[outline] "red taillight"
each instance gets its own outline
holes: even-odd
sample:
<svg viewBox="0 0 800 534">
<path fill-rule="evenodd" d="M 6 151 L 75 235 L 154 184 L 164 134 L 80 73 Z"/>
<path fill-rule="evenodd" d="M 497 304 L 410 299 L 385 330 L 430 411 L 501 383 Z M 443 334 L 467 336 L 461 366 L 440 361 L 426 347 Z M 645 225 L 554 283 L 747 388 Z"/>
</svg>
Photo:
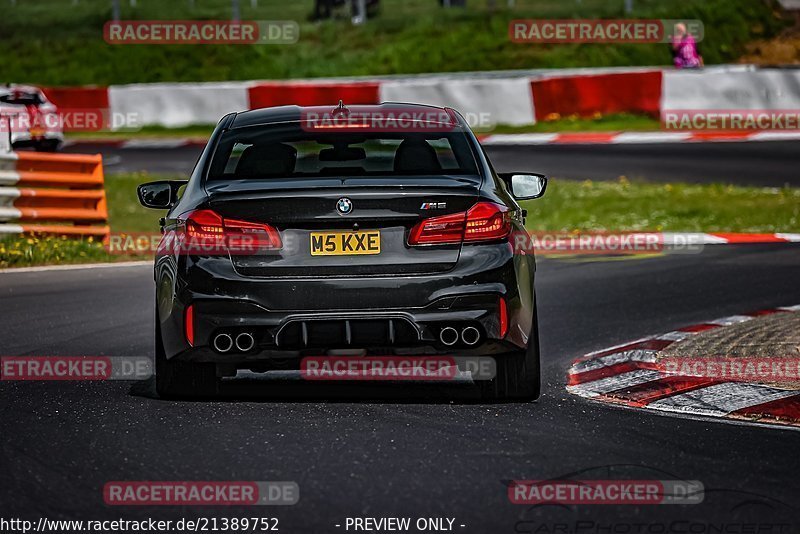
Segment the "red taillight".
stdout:
<svg viewBox="0 0 800 534">
<path fill-rule="evenodd" d="M 454 243 L 460 243 L 463 237 L 466 215 L 465 211 L 454 214 L 429 218 L 422 221 L 413 227 L 409 235 L 409 245 L 415 245 L 443 244 Z"/>
<path fill-rule="evenodd" d="M 504 338 L 508 331 L 508 313 L 506 300 L 501 296 L 498 301 L 499 329 L 499 338 Z"/>
<path fill-rule="evenodd" d="M 185 332 L 185 336 L 187 341 L 190 346 L 194 346 L 194 321 L 193 304 L 187 307 L 185 311 L 184 324 Z"/>
<path fill-rule="evenodd" d="M 223 220 L 221 216 L 211 210 L 198 210 L 188 214 L 186 218 L 186 233 L 188 237 L 196 239 L 207 239 L 222 238 L 224 233 Z"/>
<path fill-rule="evenodd" d="M 229 248 L 233 250 L 247 250 L 251 246 L 260 249 L 280 249 L 282 245 L 281 237 L 277 229 L 267 224 L 229 219 L 224 219 L 224 228 L 228 243 Z"/>
<path fill-rule="evenodd" d="M 224 248 L 235 253 L 252 253 L 265 249 L 279 249 L 283 246 L 280 234 L 277 229 L 268 224 L 237 220 L 224 218 L 212 210 L 198 210 L 186 215 L 186 234 L 190 241 L 190 245 L 194 244 L 201 248 L 212 249 L 216 247 Z"/>
<path fill-rule="evenodd" d="M 409 236 L 409 245 L 448 244 L 456 244 L 465 241 L 473 242 L 495 240 L 507 237 L 511 230 L 511 219 L 507 208 L 490 202 L 479 202 L 470 208 L 467 212 L 463 212 L 425 219 L 413 227 Z"/>
<path fill-rule="evenodd" d="M 511 219 L 507 208 L 496 204 L 485 202 L 481 202 L 471 207 L 467 214 L 466 228 L 464 238 L 465 241 L 479 241 L 500 239 L 508 236 L 511 230 Z"/>
</svg>

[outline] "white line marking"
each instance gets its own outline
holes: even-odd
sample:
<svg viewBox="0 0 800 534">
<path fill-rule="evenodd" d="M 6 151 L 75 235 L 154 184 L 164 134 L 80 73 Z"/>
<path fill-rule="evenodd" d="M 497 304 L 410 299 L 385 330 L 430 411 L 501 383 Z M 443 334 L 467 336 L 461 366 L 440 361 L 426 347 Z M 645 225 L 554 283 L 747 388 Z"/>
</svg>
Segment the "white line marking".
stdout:
<svg viewBox="0 0 800 534">
<path fill-rule="evenodd" d="M 673 331 L 662 335 L 655 338 L 655 339 L 660 340 L 676 341 L 680 341 L 697 334 L 699 332 L 693 332 Z"/>
<path fill-rule="evenodd" d="M 185 139 L 136 139 L 123 142 L 120 147 L 124 149 L 169 149 L 181 147 L 187 145 L 188 141 Z"/>
<path fill-rule="evenodd" d="M 777 238 L 784 239 L 787 241 L 794 242 L 800 242 L 800 234 L 792 233 L 776 233 L 775 235 Z"/>
<path fill-rule="evenodd" d="M 569 369 L 569 374 L 576 375 L 602 368 L 622 363 L 635 362 L 655 362 L 658 351 L 654 350 L 643 350 L 639 349 L 610 354 L 594 359 L 577 362 Z"/>
<path fill-rule="evenodd" d="M 119 262 L 111 263 L 77 264 L 73 265 L 57 265 L 0 269 L 0 273 L 25 273 L 72 270 L 92 269 L 115 268 L 149 266 L 153 266 L 153 260 L 144 260 L 142 261 Z M 0 231 L 4 227 L 0 224 Z M 23 230 L 20 226 L 20 232 Z"/>
<path fill-rule="evenodd" d="M 494 134 L 484 138 L 480 143 L 484 145 L 538 145 L 551 143 L 557 138 L 559 134 Z"/>
<path fill-rule="evenodd" d="M 712 320 L 707 322 L 709 324 L 713 324 L 723 326 L 728 326 L 734 324 L 745 322 L 753 319 L 755 317 L 743 315 L 735 315 L 733 316 L 725 317 Z"/>
<path fill-rule="evenodd" d="M 667 143 L 683 142 L 691 138 L 691 133 L 687 132 L 626 132 L 618 135 L 613 138 L 611 142 L 613 144 Z"/>
<path fill-rule="evenodd" d="M 797 390 L 784 390 L 746 383 L 722 383 L 692 391 L 663 398 L 647 405 L 649 409 L 706 415 L 724 416 L 734 411 L 799 394 Z"/>
<path fill-rule="evenodd" d="M 680 246 L 695 245 L 728 244 L 728 240 L 724 238 L 705 233 L 693 232 L 684 233 L 672 232 L 664 232 L 661 234 L 664 245 L 682 245 Z"/>
<path fill-rule="evenodd" d="M 754 141 L 772 141 L 791 140 L 795 140 L 800 139 L 800 133 L 796 132 L 760 132 L 752 134 L 749 138 L 749 140 Z"/>
<path fill-rule="evenodd" d="M 586 397 L 593 397 L 627 387 L 635 386 L 660 379 L 664 376 L 660 371 L 639 369 L 618 375 L 616 375 L 578 385 L 571 385 L 567 386 L 567 392 L 574 393 Z"/>
</svg>

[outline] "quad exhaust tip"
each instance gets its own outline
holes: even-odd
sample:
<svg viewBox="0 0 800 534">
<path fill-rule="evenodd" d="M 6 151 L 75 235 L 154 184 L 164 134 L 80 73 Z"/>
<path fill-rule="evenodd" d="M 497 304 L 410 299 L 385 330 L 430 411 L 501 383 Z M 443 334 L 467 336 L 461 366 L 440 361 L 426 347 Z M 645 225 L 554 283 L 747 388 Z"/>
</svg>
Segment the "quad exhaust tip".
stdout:
<svg viewBox="0 0 800 534">
<path fill-rule="evenodd" d="M 235 344 L 237 349 L 242 352 L 247 352 L 251 350 L 254 346 L 255 342 L 253 335 L 247 332 L 245 332 L 237 335 L 235 339 Z"/>
<path fill-rule="evenodd" d="M 480 331 L 476 327 L 472 326 L 468 326 L 463 329 L 461 333 L 461 338 L 464 343 L 469 346 L 473 346 L 477 344 L 480 340 Z"/>
<path fill-rule="evenodd" d="M 222 333 L 215 336 L 213 340 L 213 346 L 215 350 L 221 353 L 225 353 L 229 351 L 233 348 L 234 344 L 233 340 L 229 334 Z"/>
<path fill-rule="evenodd" d="M 455 328 L 447 326 L 441 329 L 439 335 L 440 340 L 443 345 L 447 346 L 451 346 L 458 342 L 459 338 L 458 332 Z"/>
</svg>

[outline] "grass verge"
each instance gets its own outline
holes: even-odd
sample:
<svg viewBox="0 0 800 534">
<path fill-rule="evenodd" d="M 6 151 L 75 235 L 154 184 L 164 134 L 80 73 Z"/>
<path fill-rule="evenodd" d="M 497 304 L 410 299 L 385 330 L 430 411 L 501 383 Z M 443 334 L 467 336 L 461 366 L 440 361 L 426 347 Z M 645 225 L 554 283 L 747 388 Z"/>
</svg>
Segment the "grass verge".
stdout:
<svg viewBox="0 0 800 534">
<path fill-rule="evenodd" d="M 581 232 L 594 231 L 753 232 L 757 233 L 800 232 L 800 189 L 744 187 L 714 184 L 710 185 L 632 183 L 624 179 L 613 182 L 575 181 L 553 179 L 543 199 L 523 203 L 528 212 L 528 229 L 536 231 Z M 57 237 L 9 236 L 0 239 L 0 268 L 38 265 L 146 259 L 147 255 L 127 255 L 109 254 L 101 243 L 95 240 L 70 240 Z M 135 189 L 142 182 L 171 177 L 138 173 L 108 176 L 106 181 L 111 229 L 115 233 L 158 233 L 157 220 L 163 213 L 141 207 L 136 200 Z"/>
<path fill-rule="evenodd" d="M 666 44 L 513 44 L 508 37 L 509 22 L 515 19 L 631 18 L 650 19 L 699 19 L 704 23 L 705 37 L 700 47 L 707 65 L 735 61 L 751 41 L 774 38 L 787 24 L 772 0 L 636 0 L 633 14 L 625 14 L 623 0 L 516 0 L 515 8 L 507 8 L 505 1 L 468 0 L 466 8 L 443 9 L 436 0 L 382 0 L 380 14 L 362 26 L 353 26 L 345 9 L 337 18 L 320 22 L 308 21 L 314 0 L 260 0 L 254 8 L 250 2 L 241 2 L 243 20 L 296 20 L 300 26 L 300 39 L 295 45 L 108 45 L 103 38 L 103 25 L 112 17 L 110 0 L 36 0 L 5 3 L 0 20 L 0 53 L 4 80 L 52 85 L 112 84 L 149 82 L 308 78 L 328 76 L 382 75 L 508 69 L 656 65 L 670 65 L 673 60 Z M 184 19 L 225 20 L 231 18 L 231 0 L 171 1 L 141 0 L 135 3 L 121 2 L 123 20 Z"/>
<path fill-rule="evenodd" d="M 576 115 L 565 117 L 556 116 L 549 120 L 539 122 L 533 125 L 516 126 L 498 125 L 490 131 L 483 132 L 476 129 L 476 133 L 483 134 L 543 133 L 566 132 L 616 132 L 639 131 L 657 131 L 661 129 L 661 124 L 659 120 L 648 116 L 625 113 L 602 115 L 598 114 L 591 118 L 581 118 Z"/>
<path fill-rule="evenodd" d="M 545 196 L 541 199 L 524 203 L 528 213 L 528 228 L 537 231 L 627 231 L 703 232 L 733 232 L 754 233 L 797 232 L 800 228 L 800 188 L 777 188 L 743 187 L 718 184 L 657 184 L 633 182 L 621 178 L 615 182 L 599 181 L 575 181 L 552 179 Z"/>
</svg>

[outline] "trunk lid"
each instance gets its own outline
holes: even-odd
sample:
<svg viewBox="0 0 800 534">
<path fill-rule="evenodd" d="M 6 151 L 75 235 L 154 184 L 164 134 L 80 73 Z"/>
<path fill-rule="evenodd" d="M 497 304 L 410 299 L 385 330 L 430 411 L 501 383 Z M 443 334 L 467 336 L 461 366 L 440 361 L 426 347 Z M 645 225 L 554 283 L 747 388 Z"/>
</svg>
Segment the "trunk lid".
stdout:
<svg viewBox="0 0 800 534">
<path fill-rule="evenodd" d="M 409 246 L 407 240 L 410 229 L 423 219 L 466 211 L 476 202 L 480 185 L 480 176 L 436 176 L 335 178 L 331 177 L 217 181 L 206 184 L 210 208 L 225 218 L 272 225 L 281 233 L 282 249 L 257 254 L 231 255 L 236 272 L 248 277 L 298 277 L 406 275 L 423 274 L 448 271 L 458 260 L 461 244 Z M 336 207 L 341 199 L 348 199 L 352 210 L 342 214 Z M 375 253 L 378 240 L 380 251 Z"/>
</svg>

